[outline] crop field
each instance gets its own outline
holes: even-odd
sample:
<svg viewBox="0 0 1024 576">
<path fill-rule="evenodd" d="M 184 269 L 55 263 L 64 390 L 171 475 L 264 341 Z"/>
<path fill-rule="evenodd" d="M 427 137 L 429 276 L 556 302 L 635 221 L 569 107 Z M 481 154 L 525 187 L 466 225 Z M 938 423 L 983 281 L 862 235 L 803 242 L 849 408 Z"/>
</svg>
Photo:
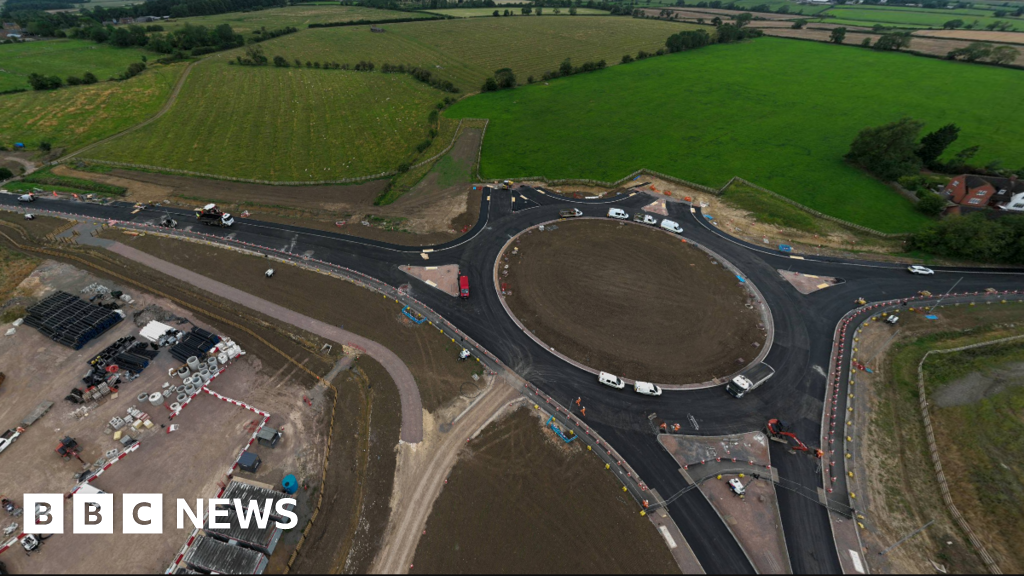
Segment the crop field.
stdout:
<svg viewBox="0 0 1024 576">
<path fill-rule="evenodd" d="M 391 24 L 384 25 L 386 34 L 372 34 L 364 26 L 315 29 L 274 39 L 262 44 L 269 58 L 279 54 L 290 60 L 327 60 L 353 64 L 361 60 L 370 60 L 379 66 L 384 63 L 417 65 L 431 69 L 437 76 L 451 81 L 465 92 L 477 92 L 484 80 L 500 68 L 511 67 L 523 84 L 530 74 L 538 79 L 545 71 L 554 70 L 567 57 L 577 64 L 605 59 L 609 65 L 618 63 L 624 54 L 635 54 L 640 50 L 653 51 L 664 46 L 666 38 L 680 30 L 697 28 L 697 25 L 620 17 L 589 17 L 572 19 L 537 17 L 482 18 Z"/>
<path fill-rule="evenodd" d="M 442 100 L 444 94 L 405 75 L 328 70 L 265 67 L 228 66 L 221 57 L 205 61 L 193 70 L 172 110 L 153 124 L 90 152 L 89 157 L 234 177 L 283 181 L 321 181 L 376 174 L 396 168 L 428 134 L 427 116 L 434 105 Z"/>
<path fill-rule="evenodd" d="M 764 38 L 737 45 L 717 45 L 553 81 L 548 85 L 531 86 L 464 99 L 446 112 L 449 117 L 490 118 L 480 166 L 485 178 L 515 178 L 531 176 L 617 180 L 642 167 L 718 188 L 737 175 L 830 215 L 886 232 L 909 232 L 929 221 L 913 209 L 911 203 L 868 175 L 842 161 L 859 130 L 910 116 L 926 122 L 925 132 L 954 121 L 962 130 L 947 155 L 976 144 L 982 146 L 974 161 L 982 165 L 999 158 L 1007 166 L 1024 166 L 1024 147 L 1018 124 L 1008 119 L 1024 116 L 1024 76 L 1018 71 L 778 38 Z M 980 107 L 945 88 L 951 76 L 971 85 L 987 85 L 986 106 Z"/>
<path fill-rule="evenodd" d="M 0 45 L 0 91 L 18 88 L 29 88 L 28 77 L 32 72 L 48 76 L 55 75 L 64 80 L 69 76 L 81 76 L 86 72 L 91 72 L 102 81 L 115 74 L 123 72 L 130 63 L 137 61 L 143 56 L 156 56 L 152 52 L 135 48 L 119 48 L 84 40 L 49 40 L 14 44 Z"/>
<path fill-rule="evenodd" d="M 817 14 L 829 8 L 828 5 L 821 6 L 815 5 L 801 4 L 788 0 L 737 0 L 734 2 L 738 7 L 748 9 L 755 6 L 767 4 L 773 12 L 777 12 L 782 5 L 789 5 L 789 13 L 795 15 L 799 14 L 810 15 Z M 724 2 L 725 5 L 731 2 Z"/>
<path fill-rule="evenodd" d="M 823 14 L 847 21 L 865 23 L 869 25 L 876 23 L 899 27 L 924 27 L 941 28 L 945 22 L 956 19 L 963 20 L 967 25 L 976 22 L 975 28 L 980 28 L 997 21 L 1010 22 L 1018 29 L 1024 30 L 1024 19 L 1008 17 L 995 18 L 991 12 L 979 10 L 954 10 L 936 11 L 905 9 L 866 7 L 862 6 L 852 7 L 840 6 L 832 8 Z"/>
<path fill-rule="evenodd" d="M 462 18 L 475 17 L 493 17 L 493 13 L 496 8 L 482 7 L 484 8 L 466 8 L 444 9 L 431 10 L 426 11 L 430 13 Z M 608 15 L 609 11 L 590 8 L 580 7 L 577 10 L 577 15 Z M 553 8 L 545 7 L 543 12 L 543 16 L 556 15 Z M 568 8 L 560 8 L 560 15 L 566 16 L 570 15 Z M 513 7 L 514 15 L 523 16 L 519 6 Z M 499 13 L 503 12 L 505 8 L 500 8 Z"/>
<path fill-rule="evenodd" d="M 185 66 L 177 64 L 169 66 L 157 66 L 125 82 L 105 82 L 44 92 L 29 92 L 0 96 L 0 144 L 10 147 L 14 142 L 23 142 L 28 148 L 37 148 L 40 141 L 49 141 L 54 148 L 74 149 L 118 132 L 146 119 L 155 114 L 165 102 L 174 84 Z"/>
<path fill-rule="evenodd" d="M 264 26 L 269 30 L 291 26 L 302 29 L 313 23 L 340 22 L 366 20 L 380 20 L 400 18 L 429 18 L 429 14 L 388 10 L 354 6 L 341 6 L 336 3 L 328 5 L 311 5 L 307 4 L 249 12 L 235 12 L 206 16 L 184 18 L 158 23 L 168 30 L 173 30 L 182 27 L 186 24 L 201 25 L 211 28 L 224 23 L 230 24 L 236 33 L 247 34 Z"/>
</svg>

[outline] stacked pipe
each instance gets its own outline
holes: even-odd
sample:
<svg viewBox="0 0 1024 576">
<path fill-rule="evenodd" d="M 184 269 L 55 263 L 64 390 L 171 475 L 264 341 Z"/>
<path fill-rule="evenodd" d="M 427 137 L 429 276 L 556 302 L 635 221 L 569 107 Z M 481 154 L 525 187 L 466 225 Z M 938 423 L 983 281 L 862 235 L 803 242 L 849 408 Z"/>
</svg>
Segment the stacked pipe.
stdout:
<svg viewBox="0 0 1024 576">
<path fill-rule="evenodd" d="M 35 328 L 54 341 L 77 350 L 122 320 L 122 316 L 116 313 L 94 305 L 65 292 L 57 292 L 28 309 L 24 323 Z"/>
<path fill-rule="evenodd" d="M 216 335 L 197 327 L 193 327 L 191 332 L 182 335 L 178 344 L 177 344 L 170 349 L 171 356 L 185 364 L 190 357 L 204 358 L 220 341 L 220 337 Z"/>
<path fill-rule="evenodd" d="M 88 362 L 93 369 L 82 379 L 86 385 L 98 385 L 109 378 L 108 367 L 113 366 L 138 374 L 148 366 L 149 362 L 158 355 L 159 351 L 155 350 L 150 350 L 145 342 L 137 342 L 134 336 L 129 335 L 120 338 Z"/>
</svg>

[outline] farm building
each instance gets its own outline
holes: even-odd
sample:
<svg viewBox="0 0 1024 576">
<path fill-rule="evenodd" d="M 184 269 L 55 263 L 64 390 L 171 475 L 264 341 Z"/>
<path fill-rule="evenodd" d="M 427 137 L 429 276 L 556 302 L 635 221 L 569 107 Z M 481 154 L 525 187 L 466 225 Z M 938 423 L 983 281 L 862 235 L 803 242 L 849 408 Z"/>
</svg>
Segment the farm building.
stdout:
<svg viewBox="0 0 1024 576">
<path fill-rule="evenodd" d="M 1024 212 L 1024 182 L 1014 175 L 1008 178 L 962 174 L 952 178 L 943 190 L 953 202 L 962 206 L 978 208 L 990 207 L 1003 210 Z"/>
</svg>

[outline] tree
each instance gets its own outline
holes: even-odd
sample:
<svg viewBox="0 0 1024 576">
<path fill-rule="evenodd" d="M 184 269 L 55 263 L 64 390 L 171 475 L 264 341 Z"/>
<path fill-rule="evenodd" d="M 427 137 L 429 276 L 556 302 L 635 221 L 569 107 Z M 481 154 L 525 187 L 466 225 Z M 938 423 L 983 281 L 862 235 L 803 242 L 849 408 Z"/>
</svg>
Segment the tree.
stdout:
<svg viewBox="0 0 1024 576">
<path fill-rule="evenodd" d="M 521 13 L 524 15 L 530 15 L 532 12 L 532 8 L 528 6 L 526 6 L 521 8 Z"/>
<path fill-rule="evenodd" d="M 903 48 L 909 48 L 911 41 L 910 32 L 890 32 L 882 35 L 875 43 L 874 49 L 882 51 L 889 51 L 887 50 L 897 51 Z"/>
<path fill-rule="evenodd" d="M 720 27 L 721 26 L 723 22 L 721 18 L 717 16 L 711 20 L 711 24 L 716 27 Z"/>
<path fill-rule="evenodd" d="M 48 152 L 52 149 L 52 145 L 50 142 L 46 141 L 41 141 L 39 145 L 40 149 L 44 151 Z"/>
<path fill-rule="evenodd" d="M 734 19 L 736 27 L 741 28 L 748 24 L 753 18 L 752 14 L 748 12 L 737 14 Z"/>
<path fill-rule="evenodd" d="M 537 6 L 535 10 L 536 14 L 536 15 L 541 16 L 543 12 L 543 7 L 541 6 Z"/>
<path fill-rule="evenodd" d="M 859 166 L 883 180 L 890 181 L 919 172 L 922 165 L 920 158 L 916 155 L 918 134 L 924 123 L 908 118 L 878 127 L 865 128 L 859 133 L 851 145 L 846 157 L 850 162 Z"/>
<path fill-rule="evenodd" d="M 573 74 L 573 67 L 569 58 L 567 58 L 559 65 L 559 74 L 562 76 L 568 76 Z"/>
<path fill-rule="evenodd" d="M 945 22 L 943 26 L 944 29 L 955 29 L 960 28 L 964 26 L 964 21 L 960 19 L 956 19 Z"/>
<path fill-rule="evenodd" d="M 93 84 L 99 81 L 97 78 L 92 72 L 87 72 L 82 76 L 83 84 Z"/>
<path fill-rule="evenodd" d="M 577 15 L 577 10 L 576 6 L 571 6 L 569 10 L 569 14 L 573 16 Z"/>
<path fill-rule="evenodd" d="M 9 169 L 5 167 L 0 167 L 0 181 L 7 180 L 14 177 L 13 172 Z"/>
<path fill-rule="evenodd" d="M 992 219 L 986 218 L 986 214 L 976 213 L 964 216 L 954 216 L 935 223 L 929 227 L 911 236 L 908 240 L 908 249 L 919 250 L 938 255 L 966 259 L 977 262 L 994 262 L 1012 264 L 1024 264 L 1024 217 L 1013 215 Z"/>
<path fill-rule="evenodd" d="M 634 60 L 632 56 L 628 54 L 622 56 L 621 63 L 625 64 L 633 62 Z"/>
<path fill-rule="evenodd" d="M 945 208 L 947 204 L 946 199 L 932 192 L 926 192 L 914 207 L 919 211 L 929 216 L 938 216 Z"/>
<path fill-rule="evenodd" d="M 805 19 L 798 19 L 793 22 L 793 23 L 791 27 L 793 29 L 801 29 L 809 22 Z"/>
<path fill-rule="evenodd" d="M 950 51 L 947 55 L 947 58 L 953 60 L 963 60 L 969 62 L 973 62 L 990 56 L 993 52 L 993 45 L 983 42 L 972 42 L 968 46 Z"/>
<path fill-rule="evenodd" d="M 63 81 L 58 76 L 46 76 L 36 73 L 32 73 L 28 75 L 28 80 L 33 89 L 38 91 L 45 90 L 51 90 L 59 88 L 63 85 Z"/>
<path fill-rule="evenodd" d="M 950 123 L 928 134 L 921 139 L 921 144 L 916 153 L 921 159 L 925 166 L 930 166 L 938 160 L 949 145 L 953 143 L 957 138 L 960 129 L 954 124 Z"/>
<path fill-rule="evenodd" d="M 844 42 L 847 31 L 846 27 L 839 27 L 832 29 L 830 35 L 830 42 L 838 44 L 842 44 Z"/>
<path fill-rule="evenodd" d="M 289 67 L 289 62 L 283 57 L 277 54 L 273 59 L 274 66 L 279 67 Z"/>
<path fill-rule="evenodd" d="M 561 13 L 560 9 L 556 7 L 556 8 L 553 9 L 553 13 L 556 15 L 558 15 Z"/>
<path fill-rule="evenodd" d="M 861 45 L 863 47 L 871 47 L 871 37 L 866 37 L 862 40 Z"/>
<path fill-rule="evenodd" d="M 494 78 L 499 89 L 514 88 L 517 84 L 516 76 L 510 68 L 503 68 L 496 71 L 494 75 Z"/>
<path fill-rule="evenodd" d="M 683 31 L 672 35 L 666 41 L 666 47 L 670 53 L 673 53 L 705 46 L 711 43 L 711 38 L 707 31 L 703 29 L 689 31 Z"/>
<path fill-rule="evenodd" d="M 498 91 L 498 85 L 493 77 L 486 78 L 486 80 L 482 88 L 482 92 Z"/>
<path fill-rule="evenodd" d="M 494 10 L 492 14 L 492 16 L 497 17 L 501 16 L 500 15 L 499 10 Z"/>
<path fill-rule="evenodd" d="M 1019 51 L 1012 47 L 1003 45 L 992 49 L 989 57 L 991 62 L 998 64 L 1007 65 L 1015 61 L 1019 55 Z"/>
<path fill-rule="evenodd" d="M 967 164 L 976 154 L 980 148 L 980 146 L 977 145 L 965 148 L 958 152 L 949 163 L 948 166 L 956 171 L 960 171 L 967 168 Z"/>
</svg>

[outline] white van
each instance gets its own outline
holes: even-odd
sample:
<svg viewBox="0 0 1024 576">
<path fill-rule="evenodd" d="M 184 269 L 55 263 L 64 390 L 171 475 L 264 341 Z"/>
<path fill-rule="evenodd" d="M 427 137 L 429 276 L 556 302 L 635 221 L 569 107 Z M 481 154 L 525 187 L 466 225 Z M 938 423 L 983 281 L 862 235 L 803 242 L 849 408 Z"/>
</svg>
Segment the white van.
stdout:
<svg viewBox="0 0 1024 576">
<path fill-rule="evenodd" d="M 648 382 L 636 381 L 634 387 L 635 392 L 651 396 L 660 396 L 662 393 L 662 389 L 656 385 Z"/>
<path fill-rule="evenodd" d="M 608 217 L 620 219 L 628 219 L 629 217 L 628 213 L 621 209 L 617 208 L 610 208 L 607 213 Z"/>
<path fill-rule="evenodd" d="M 625 388 L 625 382 L 616 376 L 612 374 L 604 372 L 599 372 L 599 382 L 606 385 L 617 389 L 621 389 Z"/>
<path fill-rule="evenodd" d="M 683 232 L 683 228 L 679 224 L 671 220 L 665 219 L 661 222 L 660 226 L 664 229 L 674 233 L 680 234 Z"/>
</svg>

